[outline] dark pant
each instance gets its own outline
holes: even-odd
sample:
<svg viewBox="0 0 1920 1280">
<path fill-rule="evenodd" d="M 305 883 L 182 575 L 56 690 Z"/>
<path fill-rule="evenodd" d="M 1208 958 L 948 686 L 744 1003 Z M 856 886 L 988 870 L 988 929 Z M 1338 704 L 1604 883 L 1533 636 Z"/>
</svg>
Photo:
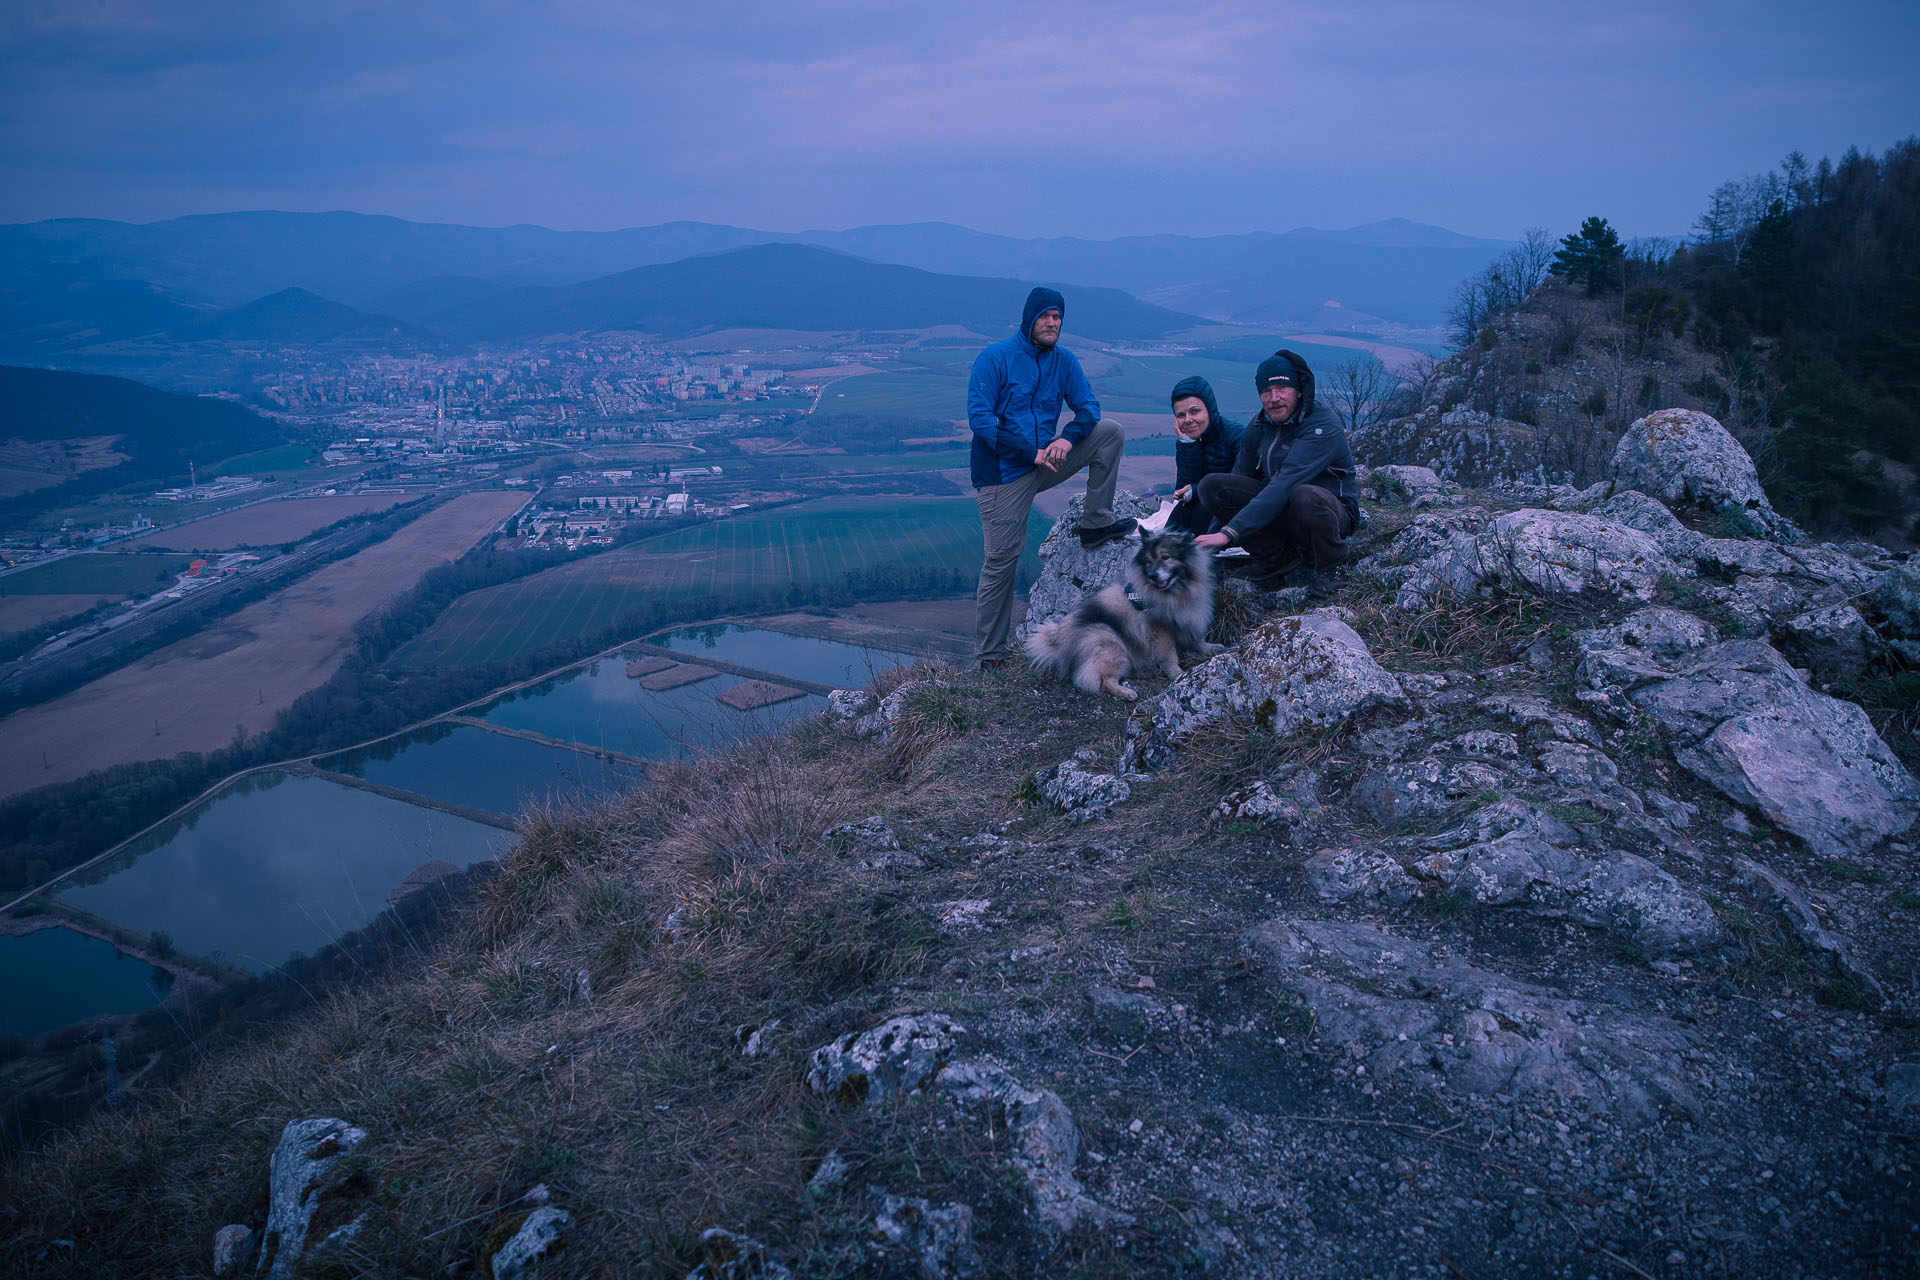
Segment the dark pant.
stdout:
<svg viewBox="0 0 1920 1280">
<path fill-rule="evenodd" d="M 1296 553 L 1315 570 L 1328 570 L 1345 565 L 1350 555 L 1346 539 L 1354 527 L 1351 514 L 1339 496 L 1314 484 L 1301 483 L 1293 487 L 1280 514 L 1265 527 L 1243 537 L 1240 544 L 1256 559 L 1275 566 L 1290 561 Z M 1266 481 L 1233 474 L 1215 474 L 1204 477 L 1196 487 L 1199 500 L 1224 525 L 1232 525 L 1234 517 L 1265 487 Z"/>
<path fill-rule="evenodd" d="M 1178 503 L 1170 514 L 1164 528 L 1170 532 L 1184 532 L 1196 536 L 1211 531 L 1214 524 L 1214 516 L 1192 493 L 1188 498 Z"/>
</svg>

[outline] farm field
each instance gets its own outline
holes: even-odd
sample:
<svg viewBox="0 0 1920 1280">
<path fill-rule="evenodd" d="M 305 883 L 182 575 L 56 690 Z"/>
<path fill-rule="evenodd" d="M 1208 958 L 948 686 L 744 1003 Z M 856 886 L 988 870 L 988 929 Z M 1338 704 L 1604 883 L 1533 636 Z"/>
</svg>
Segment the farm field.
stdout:
<svg viewBox="0 0 1920 1280">
<path fill-rule="evenodd" d="M 140 549 L 157 548 L 211 552 L 274 545 L 299 540 L 318 529 L 353 516 L 388 510 L 405 499 L 400 494 L 346 495 L 278 500 L 199 520 L 179 528 L 158 532 L 130 540 L 126 545 Z"/>
<path fill-rule="evenodd" d="M 214 749 L 269 727 L 283 707 L 330 677 L 350 648 L 355 623 L 416 583 L 424 572 L 461 554 L 525 502 L 523 493 L 483 492 L 460 496 L 351 557 L 335 562 L 204 630 L 43 705 L 29 707 L 0 720 L 0 796 L 79 777 L 110 765 Z"/>
<path fill-rule="evenodd" d="M 850 572 L 899 566 L 953 569 L 971 579 L 979 567 L 981 544 L 977 508 L 970 498 L 883 499 L 835 498 L 753 513 L 676 532 L 461 597 L 433 625 L 395 655 L 395 665 L 409 668 L 456 667 L 506 660 L 550 642 L 608 626 L 638 605 L 665 600 L 684 601 L 714 617 L 779 602 L 789 587 L 839 583 Z M 1044 537 L 1050 522 L 1036 514 L 1027 531 L 1029 556 Z"/>
<path fill-rule="evenodd" d="M 0 597 L 0 635 L 23 631 L 59 619 L 81 613 L 101 602 L 119 598 L 115 595 L 91 594 L 38 594 Z"/>
<path fill-rule="evenodd" d="M 146 595 L 172 585 L 177 575 L 187 569 L 193 557 L 169 552 L 84 552 L 0 577 L 0 598 L 30 595 L 104 595 L 113 596 Z"/>
</svg>

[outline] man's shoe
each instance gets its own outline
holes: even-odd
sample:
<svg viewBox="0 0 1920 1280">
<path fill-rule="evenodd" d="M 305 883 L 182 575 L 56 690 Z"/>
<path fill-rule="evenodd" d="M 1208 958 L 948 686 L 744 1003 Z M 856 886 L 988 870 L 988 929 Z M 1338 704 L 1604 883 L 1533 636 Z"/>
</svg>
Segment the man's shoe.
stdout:
<svg viewBox="0 0 1920 1280">
<path fill-rule="evenodd" d="M 1324 570 L 1314 570 L 1311 575 L 1307 593 L 1309 599 L 1318 602 L 1330 601 L 1336 597 L 1345 580 L 1345 571 L 1342 567 Z"/>
<path fill-rule="evenodd" d="M 1131 535 L 1138 527 L 1138 521 L 1132 518 L 1123 518 L 1113 523 L 1099 528 L 1081 527 L 1078 532 L 1081 546 L 1086 550 L 1092 550 Z"/>
</svg>

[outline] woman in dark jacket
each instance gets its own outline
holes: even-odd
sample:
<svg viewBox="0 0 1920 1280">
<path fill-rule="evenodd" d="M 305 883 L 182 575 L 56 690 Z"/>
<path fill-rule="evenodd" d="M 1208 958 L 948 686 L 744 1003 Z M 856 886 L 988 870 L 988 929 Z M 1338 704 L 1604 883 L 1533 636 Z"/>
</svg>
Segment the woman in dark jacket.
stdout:
<svg viewBox="0 0 1920 1280">
<path fill-rule="evenodd" d="M 1198 535 L 1219 528 L 1219 523 L 1199 501 L 1194 491 L 1202 478 L 1210 474 L 1231 472 L 1241 443 L 1242 430 L 1222 418 L 1213 390 L 1205 377 L 1191 376 L 1176 383 L 1171 395 L 1176 434 L 1176 488 L 1173 495 L 1180 503 L 1169 516 L 1166 528 Z"/>
</svg>

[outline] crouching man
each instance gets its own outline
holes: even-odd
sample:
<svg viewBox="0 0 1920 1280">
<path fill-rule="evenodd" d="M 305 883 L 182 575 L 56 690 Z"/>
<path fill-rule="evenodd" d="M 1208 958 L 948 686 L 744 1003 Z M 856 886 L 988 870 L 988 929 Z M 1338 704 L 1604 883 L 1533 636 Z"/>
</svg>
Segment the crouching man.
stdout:
<svg viewBox="0 0 1920 1280">
<path fill-rule="evenodd" d="M 1026 540 L 1028 517 L 1036 494 L 1088 469 L 1087 495 L 1079 531 L 1080 544 L 1089 550 L 1133 533 L 1134 519 L 1113 520 L 1113 501 L 1125 436 L 1118 424 L 1100 419 L 1099 407 L 1077 357 L 1059 345 L 1065 302 L 1058 291 L 1036 286 L 1026 301 L 1019 333 L 985 349 L 973 363 L 968 390 L 968 414 L 972 433 L 970 468 L 983 528 L 985 556 L 977 587 L 976 655 L 983 669 L 999 668 L 1007 662 L 1018 561 Z M 1062 402 L 1075 411 L 1072 420 L 1056 435 Z"/>
<path fill-rule="evenodd" d="M 1219 531 L 1196 537 L 1196 545 L 1209 548 L 1243 546 L 1254 560 L 1253 582 L 1264 589 L 1277 588 L 1295 565 L 1303 562 L 1310 568 L 1309 597 L 1320 601 L 1334 597 L 1350 555 L 1348 540 L 1359 518 L 1357 476 L 1352 452 L 1337 416 L 1315 402 L 1313 375 L 1305 360 L 1283 349 L 1259 364 L 1255 379 L 1263 410 L 1246 427 L 1232 474 L 1206 476 L 1197 487 L 1200 500 L 1221 524 Z"/>
<path fill-rule="evenodd" d="M 1176 435 L 1175 455 L 1176 487 L 1172 495 L 1178 504 L 1170 514 L 1165 528 L 1197 535 L 1217 530 L 1220 523 L 1193 492 L 1200 481 L 1209 475 L 1232 472 L 1242 438 L 1242 430 L 1222 417 L 1211 385 L 1204 377 L 1192 376 L 1177 382 L 1170 395 Z"/>
</svg>

